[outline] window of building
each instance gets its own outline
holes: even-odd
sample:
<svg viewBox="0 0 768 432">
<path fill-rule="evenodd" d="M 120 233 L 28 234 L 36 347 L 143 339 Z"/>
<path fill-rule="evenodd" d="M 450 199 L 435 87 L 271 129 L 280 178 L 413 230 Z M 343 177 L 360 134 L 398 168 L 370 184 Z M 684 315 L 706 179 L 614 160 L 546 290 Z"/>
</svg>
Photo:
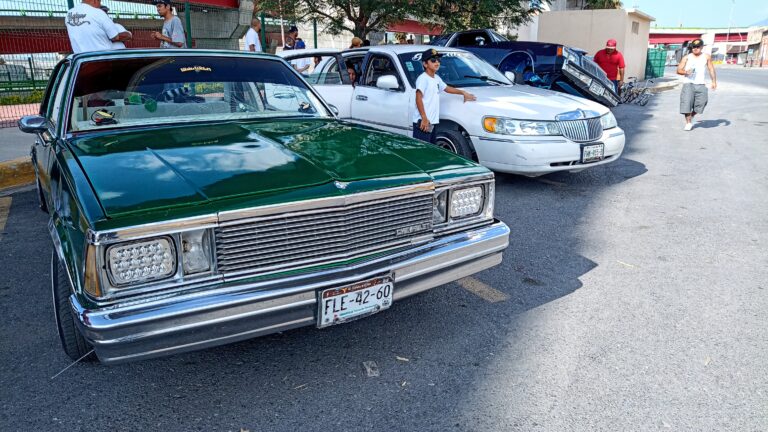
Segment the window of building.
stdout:
<svg viewBox="0 0 768 432">
<path fill-rule="evenodd" d="M 639 34 L 639 22 L 635 21 L 633 21 L 632 24 L 632 33 L 635 34 Z"/>
</svg>

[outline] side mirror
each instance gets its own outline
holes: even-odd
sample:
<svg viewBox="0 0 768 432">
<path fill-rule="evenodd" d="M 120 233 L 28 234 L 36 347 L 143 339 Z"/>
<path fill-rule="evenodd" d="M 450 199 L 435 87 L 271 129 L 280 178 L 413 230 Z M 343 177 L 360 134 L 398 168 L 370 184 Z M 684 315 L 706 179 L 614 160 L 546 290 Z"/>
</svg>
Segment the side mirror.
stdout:
<svg viewBox="0 0 768 432">
<path fill-rule="evenodd" d="M 26 133 L 37 134 L 41 134 L 48 131 L 50 124 L 46 118 L 38 115 L 33 115 L 31 116 L 26 116 L 22 118 L 18 121 L 18 126 L 21 131 Z"/>
<path fill-rule="evenodd" d="M 337 107 L 335 105 L 329 104 L 329 107 L 332 113 L 336 116 L 340 115 L 339 114 L 339 111 Z"/>
<path fill-rule="evenodd" d="M 475 42 L 477 46 L 484 46 L 485 44 L 485 38 L 481 36 L 477 36 L 475 39 Z"/>
<path fill-rule="evenodd" d="M 378 78 L 376 82 L 376 87 L 389 90 L 395 90 L 399 88 L 399 84 L 397 78 L 393 75 L 385 75 Z"/>
<path fill-rule="evenodd" d="M 510 80 L 514 85 L 515 81 L 515 73 L 511 71 L 508 71 L 504 73 L 505 77 Z"/>
</svg>

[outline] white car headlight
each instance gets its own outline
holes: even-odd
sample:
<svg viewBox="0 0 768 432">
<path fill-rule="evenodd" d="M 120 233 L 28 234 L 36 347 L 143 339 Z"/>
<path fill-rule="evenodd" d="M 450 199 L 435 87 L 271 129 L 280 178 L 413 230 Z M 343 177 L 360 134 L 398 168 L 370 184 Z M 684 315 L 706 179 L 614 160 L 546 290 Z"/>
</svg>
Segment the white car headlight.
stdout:
<svg viewBox="0 0 768 432">
<path fill-rule="evenodd" d="M 492 133 L 508 135 L 522 135 L 526 136 L 537 135 L 547 136 L 554 135 L 561 135 L 560 129 L 556 122 L 547 121 L 518 120 L 499 117 L 483 117 L 483 126 L 485 130 Z"/>
<path fill-rule="evenodd" d="M 617 127 L 617 121 L 614 115 L 609 111 L 608 113 L 600 117 L 601 123 L 604 130 L 613 128 Z"/>
<path fill-rule="evenodd" d="M 182 252 L 182 262 L 185 275 L 209 271 L 211 268 L 210 237 L 207 229 L 185 232 L 181 234 Z"/>
<path fill-rule="evenodd" d="M 451 191 L 450 214 L 451 218 L 461 218 L 476 215 L 483 209 L 483 205 L 485 200 L 483 186 L 476 186 L 467 188 L 458 189 Z"/>
<path fill-rule="evenodd" d="M 436 194 L 434 198 L 433 217 L 433 224 L 437 225 L 446 222 L 447 218 L 447 209 L 448 189 L 440 191 Z"/>
<path fill-rule="evenodd" d="M 146 282 L 167 278 L 175 274 L 176 270 L 176 253 L 171 239 L 167 237 L 158 238 L 125 244 L 118 244 L 110 246 L 106 252 L 108 269 L 110 278 L 116 286 Z"/>
</svg>

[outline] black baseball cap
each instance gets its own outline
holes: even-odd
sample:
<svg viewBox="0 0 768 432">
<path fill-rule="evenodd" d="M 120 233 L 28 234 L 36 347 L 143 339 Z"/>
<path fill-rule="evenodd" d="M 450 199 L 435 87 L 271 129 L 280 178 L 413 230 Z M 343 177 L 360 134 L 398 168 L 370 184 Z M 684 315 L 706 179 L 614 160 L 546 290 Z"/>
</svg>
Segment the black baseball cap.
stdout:
<svg viewBox="0 0 768 432">
<path fill-rule="evenodd" d="M 171 5 L 171 0 L 155 0 L 152 2 L 156 5 L 160 4 Z"/>
<path fill-rule="evenodd" d="M 442 57 L 442 53 L 441 55 L 436 49 L 433 48 L 425 50 L 422 54 L 421 59 L 422 62 L 426 62 L 432 58 L 438 58 Z"/>
<path fill-rule="evenodd" d="M 294 25 L 289 28 L 288 33 L 298 32 L 298 28 Z"/>
<path fill-rule="evenodd" d="M 704 45 L 704 43 L 702 39 L 693 39 L 695 40 L 691 41 L 690 46 L 694 48 L 703 47 Z"/>
</svg>

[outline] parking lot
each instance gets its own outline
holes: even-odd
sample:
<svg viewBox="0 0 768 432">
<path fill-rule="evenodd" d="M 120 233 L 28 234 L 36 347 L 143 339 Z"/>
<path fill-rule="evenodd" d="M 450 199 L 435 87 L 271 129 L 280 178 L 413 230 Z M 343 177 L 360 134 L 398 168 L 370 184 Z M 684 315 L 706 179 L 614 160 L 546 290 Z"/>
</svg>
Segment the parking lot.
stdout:
<svg viewBox="0 0 768 432">
<path fill-rule="evenodd" d="M 620 105 L 614 111 L 628 138 L 621 160 L 578 173 L 531 178 L 497 174 L 496 215 L 513 229 L 502 265 L 394 305 L 390 310 L 360 321 L 324 329 L 306 328 L 209 350 L 117 366 L 83 363 L 72 366 L 60 347 L 53 319 L 50 288 L 50 238 L 33 189 L 0 197 L 0 308 L 3 320 L 0 330 L 0 430 L 239 430 L 264 431 L 363 430 L 445 431 L 524 430 L 701 430 L 768 431 L 768 170 L 768 71 L 721 68 L 718 91 L 710 94 L 710 105 L 693 132 L 685 132 L 678 110 L 678 89 L 658 94 L 646 107 Z M 375 362 L 379 377 L 364 368 L 363 362 Z"/>
</svg>

